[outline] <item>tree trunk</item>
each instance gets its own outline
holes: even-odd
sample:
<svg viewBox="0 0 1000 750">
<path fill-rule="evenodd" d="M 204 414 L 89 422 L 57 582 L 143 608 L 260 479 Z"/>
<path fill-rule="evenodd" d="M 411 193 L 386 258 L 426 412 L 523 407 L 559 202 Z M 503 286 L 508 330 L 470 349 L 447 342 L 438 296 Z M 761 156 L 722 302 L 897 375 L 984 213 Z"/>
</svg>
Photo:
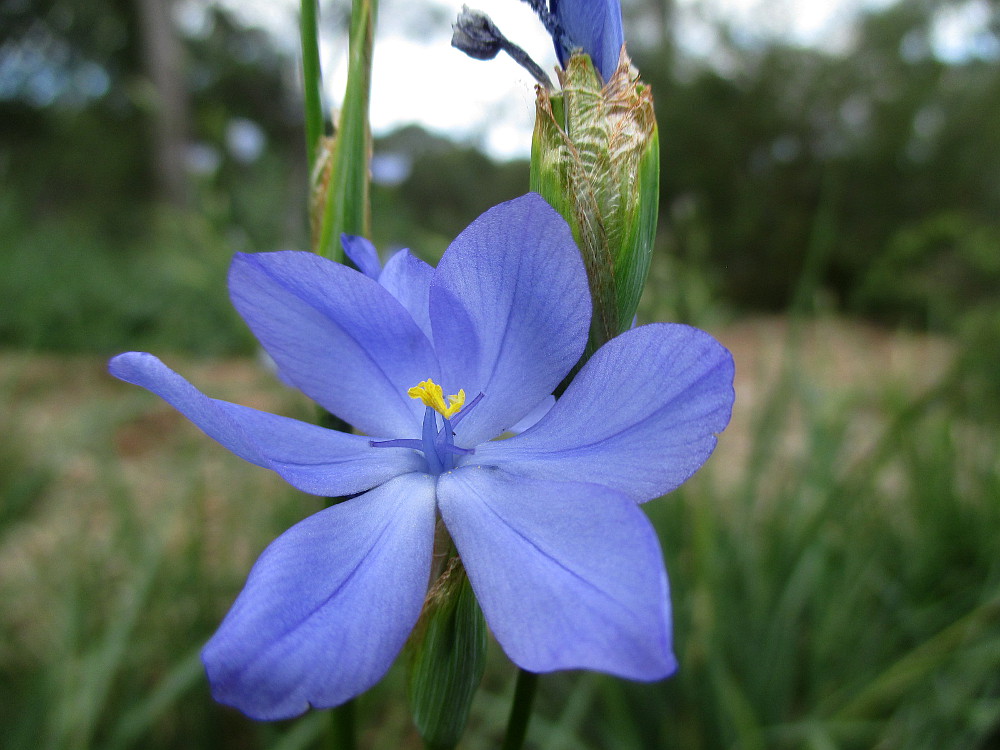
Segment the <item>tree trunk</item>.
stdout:
<svg viewBox="0 0 1000 750">
<path fill-rule="evenodd" d="M 185 160 L 189 118 L 187 96 L 184 83 L 184 50 L 171 15 L 172 0 L 137 0 L 142 38 L 142 53 L 146 72 L 153 86 L 155 97 L 151 114 L 152 126 L 152 151 L 153 165 L 159 199 L 181 208 L 188 202 L 188 184 Z"/>
</svg>

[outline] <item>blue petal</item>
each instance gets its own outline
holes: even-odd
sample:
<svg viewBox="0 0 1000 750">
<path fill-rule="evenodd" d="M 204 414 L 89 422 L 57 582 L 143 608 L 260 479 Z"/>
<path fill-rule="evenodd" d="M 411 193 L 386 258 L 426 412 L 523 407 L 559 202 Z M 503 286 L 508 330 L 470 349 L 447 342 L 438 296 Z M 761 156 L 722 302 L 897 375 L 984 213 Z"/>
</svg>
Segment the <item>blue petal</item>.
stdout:
<svg viewBox="0 0 1000 750">
<path fill-rule="evenodd" d="M 515 434 L 521 433 L 531 428 L 547 414 L 554 404 L 555 400 L 554 396 L 549 395 L 540 402 L 526 415 L 518 422 L 510 427 L 509 431 Z"/>
<path fill-rule="evenodd" d="M 432 335 L 429 316 L 429 290 L 434 271 L 432 267 L 412 254 L 409 250 L 405 249 L 397 252 L 388 260 L 379 277 L 379 283 L 391 293 L 407 310 L 420 328 L 430 339 Z"/>
<path fill-rule="evenodd" d="M 367 490 L 400 474 L 425 469 L 425 461 L 414 451 L 371 448 L 368 438 L 346 434 L 207 397 L 154 356 L 146 353 L 131 352 L 114 357 L 109 364 L 109 373 L 123 380 L 143 387 L 160 396 L 190 419 L 208 435 L 242 458 L 254 464 L 274 470 L 292 485 L 306 492 L 326 496 L 341 496 Z"/>
<path fill-rule="evenodd" d="M 488 210 L 459 235 L 442 257 L 431 285 L 430 308 L 435 345 L 440 359 L 445 393 L 452 394 L 463 388 L 470 399 L 481 392 L 485 396 L 457 429 L 456 444 L 467 448 L 494 437 L 519 421 L 556 387 L 582 354 L 590 321 L 590 298 L 584 266 L 566 222 L 538 194 L 529 194 Z"/>
<path fill-rule="evenodd" d="M 371 687 L 385 674 L 403 645 L 421 611 L 429 578 L 435 520 L 433 479 L 425 475 L 408 475 L 307 518 L 282 535 L 265 550 L 252 570 L 240 596 L 202 653 L 214 697 L 258 720 L 288 719 L 312 707 L 323 708 L 339 705 Z"/>
<path fill-rule="evenodd" d="M 624 43 L 621 8 L 619 0 L 550 0 L 550 5 L 560 26 L 567 36 L 568 49 L 555 40 L 556 51 L 561 65 L 565 67 L 573 50 L 580 47 L 589 56 L 606 83 L 610 79 L 618 63 L 621 49 Z"/>
<path fill-rule="evenodd" d="M 499 464 L 516 472 L 546 478 L 594 482 L 622 491 L 641 503 L 675 489 L 701 466 L 716 446 L 716 436 L 729 422 L 734 395 L 733 386 L 734 366 L 730 353 L 706 333 L 678 324 L 651 324 L 627 331 L 603 346 L 587 363 L 552 409 L 533 428 L 511 439 L 481 445 L 473 458 L 476 462 Z"/>
<path fill-rule="evenodd" d="M 424 406 L 407 396 L 406 390 L 427 378 L 437 378 L 438 366 L 430 342 L 401 304 L 375 281 L 347 267 L 303 251 L 236 255 L 230 271 L 230 287 L 233 303 L 277 365 L 283 378 L 350 425 L 372 436 L 418 437 Z"/>
<path fill-rule="evenodd" d="M 345 234 L 341 234 L 341 243 L 345 254 L 360 272 L 372 279 L 377 280 L 382 270 L 381 263 L 375 246 L 366 237 Z"/>
<path fill-rule="evenodd" d="M 630 679 L 653 680 L 669 676 L 677 666 L 672 652 L 668 583 L 656 534 L 642 511 L 627 497 L 602 486 L 571 482 L 552 482 L 519 477 L 491 468 L 467 467 L 440 476 L 438 487 L 439 510 L 455 543 L 490 628 L 508 656 L 520 667 L 536 673 L 575 668 L 599 670 Z"/>
</svg>

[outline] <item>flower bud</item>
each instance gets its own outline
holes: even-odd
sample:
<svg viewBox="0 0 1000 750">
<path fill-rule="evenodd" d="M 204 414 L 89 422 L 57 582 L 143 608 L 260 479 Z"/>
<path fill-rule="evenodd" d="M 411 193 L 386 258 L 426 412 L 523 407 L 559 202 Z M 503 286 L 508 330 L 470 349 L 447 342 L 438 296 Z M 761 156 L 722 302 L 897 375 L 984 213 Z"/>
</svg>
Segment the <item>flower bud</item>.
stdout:
<svg viewBox="0 0 1000 750">
<path fill-rule="evenodd" d="M 552 93 L 538 86 L 531 163 L 531 189 L 541 194 L 568 221 L 586 264 L 594 308 L 588 353 L 631 326 L 649 268 L 656 227 L 659 187 L 659 157 L 658 134 L 650 88 L 641 83 L 623 48 L 616 68 L 604 86 L 588 55 L 573 55 L 560 75 L 561 93 Z"/>
<path fill-rule="evenodd" d="M 453 747 L 458 741 L 465 727 L 474 694 L 483 675 L 487 642 L 487 632 L 484 619 L 463 567 L 457 557 L 453 557 L 450 564 L 429 593 L 420 619 L 408 645 L 410 656 L 409 698 L 414 722 L 427 747 Z"/>
</svg>

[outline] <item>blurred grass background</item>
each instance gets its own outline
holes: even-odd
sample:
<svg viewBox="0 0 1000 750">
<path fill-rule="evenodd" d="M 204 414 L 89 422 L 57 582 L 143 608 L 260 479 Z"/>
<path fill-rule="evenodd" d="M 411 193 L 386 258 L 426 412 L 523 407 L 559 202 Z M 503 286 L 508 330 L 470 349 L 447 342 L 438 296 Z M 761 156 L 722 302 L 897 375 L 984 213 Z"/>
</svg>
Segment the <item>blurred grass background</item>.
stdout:
<svg viewBox="0 0 1000 750">
<path fill-rule="evenodd" d="M 773 40 L 764 45 L 719 22 L 713 58 L 686 55 L 672 34 L 670 2 L 625 2 L 630 51 L 656 94 L 663 152 L 661 233 L 640 318 L 700 324 L 732 348 L 737 362 L 737 410 L 715 456 L 689 485 L 646 507 L 660 532 L 671 578 L 681 672 L 664 683 L 639 686 L 588 673 L 544 676 L 528 743 L 536 748 L 1000 748 L 1000 189 L 1000 6 L 992 2 L 907 1 L 860 16 L 848 48 L 837 54 Z M 127 349 L 155 350 L 212 395 L 308 420 L 313 408 L 269 377 L 224 291 L 231 253 L 306 246 L 304 154 L 293 57 L 264 32 L 239 25 L 222 6 L 205 5 L 211 33 L 191 34 L 167 24 L 182 63 L 183 155 L 169 159 L 168 86 L 152 66 L 139 3 L 0 3 L 0 442 L 0 743 L 5 748 L 318 748 L 327 716 L 261 726 L 211 702 L 197 656 L 265 544 L 320 504 L 223 452 L 157 399 L 105 376 L 105 356 Z M 407 244 L 432 262 L 456 233 L 484 209 L 527 189 L 527 164 L 495 161 L 476 148 L 408 128 L 377 140 L 373 227 L 380 249 Z M 359 704 L 363 747 L 418 747 L 407 714 L 401 664 Z M 463 748 L 497 747 L 513 687 L 513 672 L 495 647 Z M 961 59 L 940 59 L 929 44 L 939 19 L 965 6 L 984 8 L 983 38 Z"/>
</svg>

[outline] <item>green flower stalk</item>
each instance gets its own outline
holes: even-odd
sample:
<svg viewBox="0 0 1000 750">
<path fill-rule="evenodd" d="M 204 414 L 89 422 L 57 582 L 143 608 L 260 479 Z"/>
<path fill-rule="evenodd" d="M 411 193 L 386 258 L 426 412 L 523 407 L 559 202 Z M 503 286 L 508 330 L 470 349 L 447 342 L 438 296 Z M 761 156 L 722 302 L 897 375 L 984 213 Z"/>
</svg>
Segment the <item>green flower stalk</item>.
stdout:
<svg viewBox="0 0 1000 750">
<path fill-rule="evenodd" d="M 368 114 L 369 108 L 374 29 L 378 4 L 378 0 L 353 0 L 352 4 L 347 85 L 334 136 L 321 136 L 313 141 L 317 130 L 322 131 L 322 112 L 312 112 L 318 105 L 318 92 L 307 97 L 307 148 L 311 172 L 310 226 L 313 252 L 342 263 L 341 234 L 370 236 L 370 160 L 372 145 Z M 305 63 L 318 55 L 315 37 L 304 33 L 303 39 L 309 42 L 303 56 Z M 307 1 L 303 3 L 303 17 L 315 26 L 314 10 Z M 318 69 L 306 81 L 306 91 L 315 90 L 319 82 Z M 313 64 L 304 64 L 304 68 L 312 69 Z"/>
<path fill-rule="evenodd" d="M 631 327 L 648 272 L 656 228 L 659 191 L 659 157 L 658 134 L 651 91 L 640 79 L 623 48 L 617 66 L 605 85 L 588 55 L 574 54 L 559 73 L 560 93 L 537 87 L 536 118 L 531 157 L 531 189 L 541 194 L 567 220 L 585 261 L 594 307 L 587 355 L 612 338 Z"/>
</svg>

